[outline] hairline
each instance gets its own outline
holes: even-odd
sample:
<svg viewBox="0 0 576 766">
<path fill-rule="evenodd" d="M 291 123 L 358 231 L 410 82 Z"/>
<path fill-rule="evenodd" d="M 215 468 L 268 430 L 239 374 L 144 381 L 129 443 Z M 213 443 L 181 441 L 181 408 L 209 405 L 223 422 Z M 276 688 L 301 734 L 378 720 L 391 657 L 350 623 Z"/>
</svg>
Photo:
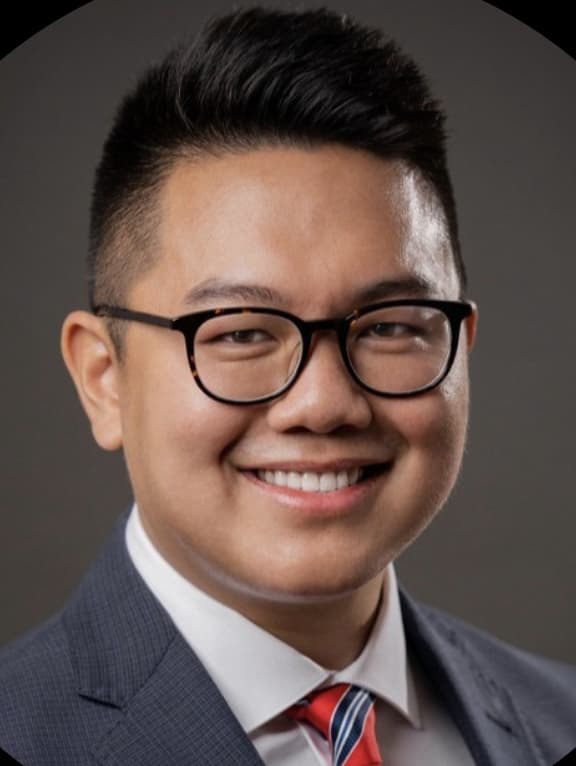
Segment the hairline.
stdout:
<svg viewBox="0 0 576 766">
<path fill-rule="evenodd" d="M 341 148 L 364 153 L 389 163 L 397 163 L 415 174 L 441 212 L 450 248 L 449 256 L 456 271 L 460 290 L 460 298 L 464 297 L 466 288 L 458 261 L 453 234 L 441 196 L 434 183 L 426 178 L 422 170 L 408 158 L 401 155 L 379 153 L 371 149 L 336 140 L 262 136 L 245 140 L 217 141 L 201 146 L 192 144 L 164 152 L 163 161 L 152 177 L 152 182 L 142 186 L 137 193 L 129 195 L 116 214 L 117 221 L 108 222 L 97 255 L 98 259 L 116 264 L 119 276 L 116 290 L 102 292 L 97 282 L 94 287 L 92 304 L 110 303 L 124 305 L 134 287 L 159 261 L 159 241 L 158 234 L 161 221 L 161 197 L 169 180 L 179 167 L 208 159 L 226 158 L 263 150 L 277 148 L 312 151 L 323 148 Z M 125 328 L 123 321 L 106 318 L 105 322 L 119 361 L 123 361 Z M 129 265 L 127 269 L 120 266 L 121 260 L 118 250 L 125 247 L 130 255 L 123 261 Z M 111 282 L 108 274 L 105 283 Z"/>
</svg>

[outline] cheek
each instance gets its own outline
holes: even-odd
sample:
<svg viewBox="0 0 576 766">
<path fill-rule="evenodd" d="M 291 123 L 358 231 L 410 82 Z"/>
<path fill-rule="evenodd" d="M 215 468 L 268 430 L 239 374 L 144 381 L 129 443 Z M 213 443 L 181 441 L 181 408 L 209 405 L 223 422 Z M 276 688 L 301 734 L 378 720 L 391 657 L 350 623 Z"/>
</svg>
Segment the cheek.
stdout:
<svg viewBox="0 0 576 766">
<path fill-rule="evenodd" d="M 466 376 L 462 375 L 459 381 L 448 380 L 438 388 L 420 397 L 394 401 L 387 414 L 390 423 L 401 437 L 403 448 L 399 465 L 406 483 L 411 485 L 414 492 L 426 495 L 436 504 L 444 502 L 456 479 L 460 466 L 465 445 L 468 417 L 468 392 Z"/>
<path fill-rule="evenodd" d="M 211 481 L 211 472 L 220 469 L 230 451 L 245 432 L 249 425 L 245 412 L 208 399 L 202 392 L 198 391 L 179 402 L 173 402 L 169 410 L 165 409 L 159 417 L 155 417 L 152 426 L 149 441 L 163 451 L 168 461 L 165 465 L 172 472 L 181 473 L 180 479 L 194 475 L 194 481 Z"/>
<path fill-rule="evenodd" d="M 389 484 L 382 498 L 383 517 L 385 528 L 385 537 L 389 540 L 388 558 L 394 558 L 416 538 L 444 505 L 454 487 L 459 471 L 464 447 L 466 428 L 466 404 L 463 398 L 446 397 L 443 391 L 438 389 L 420 397 L 396 401 L 388 414 L 388 424 L 395 428 L 401 439 L 401 450 Z"/>
<path fill-rule="evenodd" d="M 400 434 L 407 447 L 427 449 L 436 444 L 442 444 L 445 449 L 460 439 L 460 433 L 465 430 L 468 406 L 467 388 L 460 384 L 455 385 L 453 381 L 446 381 L 437 388 L 425 394 L 412 398 L 392 400 L 386 409 L 386 418 Z"/>
<path fill-rule="evenodd" d="M 434 458 L 450 462 L 461 457 L 466 436 L 469 404 L 469 385 L 466 349 L 461 343 L 450 373 L 439 386 L 421 397 L 398 401 L 406 407 L 398 412 L 398 422 L 409 442 L 425 451 L 437 453 Z"/>
<path fill-rule="evenodd" d="M 180 363 L 166 359 L 163 364 L 139 368 L 139 376 L 134 376 L 124 398 L 122 411 L 123 419 L 124 449 L 129 470 L 135 486 L 173 491 L 194 484 L 214 485 L 214 472 L 220 469 L 226 454 L 243 435 L 249 426 L 250 414 L 246 409 L 225 405 L 212 400 L 197 387 L 188 368 L 183 369 Z"/>
</svg>

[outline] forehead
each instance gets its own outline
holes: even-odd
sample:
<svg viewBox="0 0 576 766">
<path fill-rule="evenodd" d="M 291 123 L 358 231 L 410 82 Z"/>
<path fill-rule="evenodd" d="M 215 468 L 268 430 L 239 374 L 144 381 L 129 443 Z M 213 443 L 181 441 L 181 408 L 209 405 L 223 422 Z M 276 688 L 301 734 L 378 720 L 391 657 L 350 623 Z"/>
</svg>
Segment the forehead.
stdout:
<svg viewBox="0 0 576 766">
<path fill-rule="evenodd" d="M 397 162 L 384 160 L 366 152 L 337 147 L 325 147 L 312 149 L 268 148 L 179 163 L 169 176 L 161 193 L 158 238 L 160 256 L 157 271 L 171 303 L 193 302 L 190 294 L 213 305 L 218 293 L 198 290 L 203 284 L 254 284 L 269 288 L 287 307 L 302 312 L 339 310 L 353 292 L 373 283 L 412 281 L 423 294 L 456 299 L 459 290 L 444 217 L 435 195 L 416 172 Z"/>
</svg>

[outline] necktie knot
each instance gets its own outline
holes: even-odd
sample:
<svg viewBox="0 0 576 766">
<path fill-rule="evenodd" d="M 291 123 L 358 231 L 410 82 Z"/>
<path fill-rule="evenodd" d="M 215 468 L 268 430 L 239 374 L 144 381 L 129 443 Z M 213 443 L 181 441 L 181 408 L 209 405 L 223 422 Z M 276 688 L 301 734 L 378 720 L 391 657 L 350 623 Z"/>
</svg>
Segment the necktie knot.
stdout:
<svg viewBox="0 0 576 766">
<path fill-rule="evenodd" d="M 319 731 L 328 742 L 331 750 L 333 766 L 378 766 L 382 765 L 375 734 L 374 698 L 368 691 L 356 686 L 345 684 L 338 684 L 310 694 L 287 710 L 285 714 L 293 719 L 304 722 Z"/>
</svg>

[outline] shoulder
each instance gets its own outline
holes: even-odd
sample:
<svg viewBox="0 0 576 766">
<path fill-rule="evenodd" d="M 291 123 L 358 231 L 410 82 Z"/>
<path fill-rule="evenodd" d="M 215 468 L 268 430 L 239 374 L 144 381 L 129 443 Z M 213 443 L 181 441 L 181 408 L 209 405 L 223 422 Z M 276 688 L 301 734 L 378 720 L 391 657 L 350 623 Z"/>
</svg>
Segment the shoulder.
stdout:
<svg viewBox="0 0 576 766">
<path fill-rule="evenodd" d="M 516 647 L 488 633 L 438 609 L 417 603 L 402 591 L 401 596 L 403 619 L 410 652 L 421 664 L 432 687 L 436 689 L 456 720 L 464 720 L 478 731 L 491 732 L 487 742 L 495 735 L 494 721 L 503 730 L 512 732 L 540 756 L 541 762 L 555 762 L 561 754 L 573 749 L 576 742 L 576 667 L 546 658 Z"/>
<path fill-rule="evenodd" d="M 435 608 L 412 603 L 421 624 L 425 625 L 426 640 L 430 641 L 453 670 L 481 690 L 479 698 L 487 699 L 497 688 L 504 698 L 509 699 L 523 720 L 528 723 L 542 742 L 552 739 L 576 744 L 576 666 L 547 658 L 516 647 L 475 626 Z"/>
<path fill-rule="evenodd" d="M 21 763 L 54 764 L 61 766 L 89 766 L 96 763 L 90 746 L 111 730 L 118 720 L 118 710 L 104 705 L 96 705 L 85 699 L 79 691 L 73 656 L 63 614 L 59 613 L 31 631 L 0 649 L 0 747 Z"/>
<path fill-rule="evenodd" d="M 60 615 L 56 615 L 32 631 L 0 649 L 0 747 L 19 761 L 26 763 L 57 763 L 61 766 L 77 766 L 80 762 L 86 766 L 94 762 L 86 745 L 86 732 L 81 730 L 82 717 L 79 707 L 81 703 L 70 654 L 67 635 Z"/>
<path fill-rule="evenodd" d="M 508 684 L 519 691 L 525 690 L 529 696 L 533 696 L 538 688 L 541 694 L 548 692 L 555 697 L 562 695 L 576 703 L 576 666 L 547 658 L 516 647 L 477 627 L 435 608 L 426 606 L 422 608 L 427 617 L 441 634 L 479 667 L 483 667 L 496 674 L 500 681 Z"/>
<path fill-rule="evenodd" d="M 55 693 L 70 682 L 71 669 L 66 638 L 59 614 L 23 636 L 0 649 L 0 694 L 4 698 L 12 694 L 35 697 L 39 690 Z"/>
</svg>

